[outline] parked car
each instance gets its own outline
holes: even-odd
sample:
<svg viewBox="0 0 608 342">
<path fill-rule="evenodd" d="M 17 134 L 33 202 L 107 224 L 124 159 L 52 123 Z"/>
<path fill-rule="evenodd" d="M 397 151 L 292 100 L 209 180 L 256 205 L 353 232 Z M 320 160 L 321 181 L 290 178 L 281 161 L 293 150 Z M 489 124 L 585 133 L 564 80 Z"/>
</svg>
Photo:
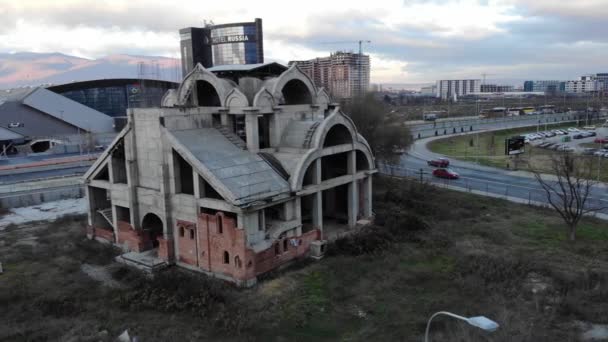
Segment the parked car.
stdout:
<svg viewBox="0 0 608 342">
<path fill-rule="evenodd" d="M 573 132 L 578 132 L 579 130 L 577 128 L 571 127 L 567 129 L 568 131 Z"/>
<path fill-rule="evenodd" d="M 435 169 L 433 172 L 433 176 L 440 178 L 451 179 L 457 179 L 459 178 L 459 174 L 452 170 L 447 168 L 441 168 L 439 169 Z"/>
<path fill-rule="evenodd" d="M 436 159 L 428 161 L 427 164 L 430 166 L 442 168 L 447 168 L 450 164 L 449 160 L 445 158 L 438 158 L 440 159 Z"/>
<path fill-rule="evenodd" d="M 594 142 L 595 143 L 599 144 L 603 144 L 608 143 L 608 138 L 604 137 L 599 137 L 595 139 Z"/>
<path fill-rule="evenodd" d="M 597 149 L 593 148 L 585 148 L 582 152 L 583 155 L 594 155 L 594 153 L 598 151 Z"/>
<path fill-rule="evenodd" d="M 584 138 L 583 134 L 579 133 L 577 133 L 573 135 L 572 138 L 575 139 L 580 139 Z"/>
</svg>

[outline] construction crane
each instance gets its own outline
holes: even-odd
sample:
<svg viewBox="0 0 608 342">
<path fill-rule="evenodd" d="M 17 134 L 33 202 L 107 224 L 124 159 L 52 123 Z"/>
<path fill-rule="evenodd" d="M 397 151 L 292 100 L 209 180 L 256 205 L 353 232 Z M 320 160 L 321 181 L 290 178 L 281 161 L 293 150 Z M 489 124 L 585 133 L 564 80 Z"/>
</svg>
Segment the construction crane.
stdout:
<svg viewBox="0 0 608 342">
<path fill-rule="evenodd" d="M 481 75 L 483 78 L 482 85 L 486 85 L 485 84 L 487 76 L 496 76 L 497 74 L 482 73 Z"/>
<path fill-rule="evenodd" d="M 359 94 L 360 96 L 363 92 L 362 85 L 361 70 L 362 68 L 361 61 L 363 53 L 362 45 L 365 43 L 367 44 L 371 44 L 371 40 L 358 40 L 354 41 L 344 41 L 326 42 L 322 42 L 318 44 L 351 44 L 358 43 L 359 50 L 358 51 L 359 56 L 357 60 L 358 75 L 359 81 Z"/>
</svg>

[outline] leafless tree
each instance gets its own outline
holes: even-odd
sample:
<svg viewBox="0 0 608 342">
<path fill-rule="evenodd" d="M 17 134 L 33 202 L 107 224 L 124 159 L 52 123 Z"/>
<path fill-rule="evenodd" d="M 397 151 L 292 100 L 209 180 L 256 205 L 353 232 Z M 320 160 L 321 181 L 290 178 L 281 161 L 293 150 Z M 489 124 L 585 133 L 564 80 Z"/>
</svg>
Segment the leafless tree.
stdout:
<svg viewBox="0 0 608 342">
<path fill-rule="evenodd" d="M 544 191 L 547 199 L 552 208 L 562 217 L 568 228 L 569 239 L 573 242 L 576 238 L 576 231 L 579 223 L 583 216 L 603 210 L 607 208 L 592 200 L 591 195 L 592 189 L 598 183 L 592 180 L 592 176 L 591 159 L 586 157 L 573 155 L 572 153 L 564 152 L 552 155 L 550 169 L 553 176 L 543 174 L 538 170 L 531 168 L 536 179 Z"/>
<path fill-rule="evenodd" d="M 413 141 L 411 133 L 407 127 L 397 122 L 391 122 L 388 117 L 390 109 L 386 104 L 376 98 L 373 93 L 368 93 L 354 98 L 349 102 L 345 103 L 343 107 L 344 112 L 352 119 L 358 130 L 369 143 L 377 159 L 390 164 L 398 162 L 399 158 L 394 152 L 396 150 L 407 150 Z"/>
</svg>

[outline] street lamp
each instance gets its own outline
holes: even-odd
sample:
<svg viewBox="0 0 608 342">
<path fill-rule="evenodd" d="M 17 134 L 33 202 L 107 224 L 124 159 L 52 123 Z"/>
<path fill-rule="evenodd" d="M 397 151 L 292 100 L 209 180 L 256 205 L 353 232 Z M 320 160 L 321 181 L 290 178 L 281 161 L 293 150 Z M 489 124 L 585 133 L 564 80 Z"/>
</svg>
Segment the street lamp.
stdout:
<svg viewBox="0 0 608 342">
<path fill-rule="evenodd" d="M 431 322 L 435 317 L 440 315 L 444 315 L 461 320 L 466 322 L 470 325 L 481 329 L 485 331 L 492 332 L 499 328 L 499 324 L 483 316 L 467 317 L 460 316 L 449 312 L 441 311 L 437 312 L 430 317 L 427 323 L 425 335 L 425 342 L 429 342 L 429 334 L 430 330 Z"/>
</svg>

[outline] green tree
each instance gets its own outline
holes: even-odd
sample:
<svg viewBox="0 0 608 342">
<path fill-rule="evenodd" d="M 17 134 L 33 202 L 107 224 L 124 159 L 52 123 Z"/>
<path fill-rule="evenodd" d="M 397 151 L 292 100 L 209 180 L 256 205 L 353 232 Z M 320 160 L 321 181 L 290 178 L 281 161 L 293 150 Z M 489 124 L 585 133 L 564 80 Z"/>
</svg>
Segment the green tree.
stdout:
<svg viewBox="0 0 608 342">
<path fill-rule="evenodd" d="M 373 93 L 368 93 L 362 96 L 357 97 L 348 103 L 344 104 L 343 110 L 354 122 L 359 132 L 369 143 L 377 159 L 389 162 L 395 160 L 395 151 L 407 149 L 411 144 L 413 140 L 409 129 L 401 123 L 393 123 L 388 120 L 388 115 L 390 110 L 386 104 L 376 98 Z"/>
</svg>

